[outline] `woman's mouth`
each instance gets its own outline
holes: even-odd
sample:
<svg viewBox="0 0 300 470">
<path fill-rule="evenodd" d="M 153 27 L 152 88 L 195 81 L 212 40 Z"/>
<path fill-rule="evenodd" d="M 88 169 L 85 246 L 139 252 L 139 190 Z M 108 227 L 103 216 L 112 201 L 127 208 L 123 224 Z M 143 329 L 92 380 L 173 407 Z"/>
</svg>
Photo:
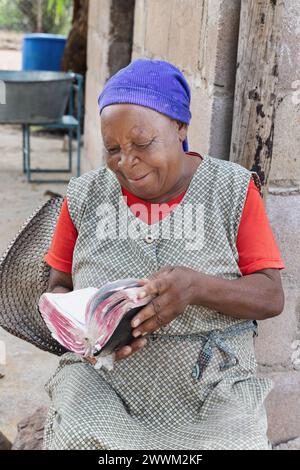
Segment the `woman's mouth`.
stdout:
<svg viewBox="0 0 300 470">
<path fill-rule="evenodd" d="M 136 183 L 141 182 L 152 172 L 148 172 L 147 174 L 133 178 L 127 178 L 127 180 L 131 183 Z"/>
</svg>

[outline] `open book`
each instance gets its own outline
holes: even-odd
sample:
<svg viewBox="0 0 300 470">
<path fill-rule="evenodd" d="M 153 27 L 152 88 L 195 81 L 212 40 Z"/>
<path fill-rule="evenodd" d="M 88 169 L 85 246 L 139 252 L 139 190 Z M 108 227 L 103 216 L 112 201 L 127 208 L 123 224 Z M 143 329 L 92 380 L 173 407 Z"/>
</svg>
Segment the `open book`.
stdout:
<svg viewBox="0 0 300 470">
<path fill-rule="evenodd" d="M 113 363 L 112 354 L 115 350 L 128 344 L 133 340 L 131 321 L 136 314 L 148 303 L 153 299 L 149 296 L 142 299 L 137 299 L 137 294 L 142 289 L 137 279 L 130 278 L 107 283 L 101 288 L 90 287 L 76 290 L 66 293 L 43 293 L 39 300 L 39 310 L 53 337 L 67 349 L 83 357 L 99 356 L 95 367 L 98 368 L 104 365 L 108 368 L 112 368 Z M 105 356 L 106 360 L 101 360 Z"/>
</svg>

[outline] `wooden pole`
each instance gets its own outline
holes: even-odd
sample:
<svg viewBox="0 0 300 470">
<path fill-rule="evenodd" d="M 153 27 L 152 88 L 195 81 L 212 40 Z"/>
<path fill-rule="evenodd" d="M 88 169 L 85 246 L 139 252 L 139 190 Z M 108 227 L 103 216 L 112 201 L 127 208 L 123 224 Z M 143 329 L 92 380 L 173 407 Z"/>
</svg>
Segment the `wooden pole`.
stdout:
<svg viewBox="0 0 300 470">
<path fill-rule="evenodd" d="M 277 103 L 276 85 L 278 80 L 278 55 L 281 38 L 281 24 L 283 8 L 283 2 L 278 0 L 242 0 L 241 5 L 240 26 L 238 51 L 233 120 L 230 160 L 240 164 L 252 171 L 256 171 L 261 181 L 263 196 L 266 197 L 272 160 L 275 115 Z"/>
<path fill-rule="evenodd" d="M 37 0 L 37 32 L 42 32 L 42 1 L 44 0 Z"/>
</svg>

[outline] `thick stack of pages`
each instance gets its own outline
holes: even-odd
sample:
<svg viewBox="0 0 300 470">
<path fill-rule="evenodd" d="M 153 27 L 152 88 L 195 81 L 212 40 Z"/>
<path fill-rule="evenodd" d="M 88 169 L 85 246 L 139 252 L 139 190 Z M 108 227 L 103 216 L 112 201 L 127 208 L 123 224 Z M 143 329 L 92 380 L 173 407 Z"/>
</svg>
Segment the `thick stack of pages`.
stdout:
<svg viewBox="0 0 300 470">
<path fill-rule="evenodd" d="M 101 288 L 90 287 L 65 293 L 44 293 L 39 299 L 39 310 L 54 338 L 67 349 L 84 357 L 101 355 L 102 356 L 111 354 L 120 347 L 130 343 L 133 339 L 131 321 L 138 311 L 151 301 L 151 297 L 146 297 L 142 299 L 137 299 L 137 294 L 141 290 L 141 286 L 136 279 L 124 279 L 108 283 Z"/>
</svg>

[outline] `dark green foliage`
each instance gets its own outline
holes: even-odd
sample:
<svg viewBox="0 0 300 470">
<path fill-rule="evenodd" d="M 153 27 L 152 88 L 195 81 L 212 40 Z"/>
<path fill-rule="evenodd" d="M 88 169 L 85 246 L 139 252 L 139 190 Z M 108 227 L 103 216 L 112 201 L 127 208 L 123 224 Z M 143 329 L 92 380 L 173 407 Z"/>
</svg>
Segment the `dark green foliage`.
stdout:
<svg viewBox="0 0 300 470">
<path fill-rule="evenodd" d="M 0 0 L 0 29 L 4 29 L 28 32 L 37 32 L 37 20 L 38 0 Z M 46 33 L 61 34 L 67 34 L 70 28 L 72 17 L 73 0 L 42 0 L 42 32 Z"/>
</svg>

